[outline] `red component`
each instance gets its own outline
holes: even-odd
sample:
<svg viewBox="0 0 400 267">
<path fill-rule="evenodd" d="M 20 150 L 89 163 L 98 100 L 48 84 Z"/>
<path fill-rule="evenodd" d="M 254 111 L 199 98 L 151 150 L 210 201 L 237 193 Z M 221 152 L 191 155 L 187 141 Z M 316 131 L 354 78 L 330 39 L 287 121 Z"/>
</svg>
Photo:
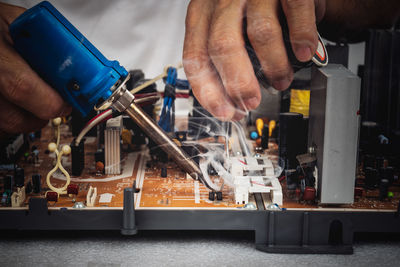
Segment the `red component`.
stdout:
<svg viewBox="0 0 400 267">
<path fill-rule="evenodd" d="M 47 192 L 46 194 L 46 198 L 48 202 L 51 201 L 57 202 L 58 200 L 58 193 L 56 192 Z"/>
<path fill-rule="evenodd" d="M 306 187 L 303 194 L 303 199 L 307 201 L 313 201 L 315 199 L 316 191 L 314 187 Z"/>
<path fill-rule="evenodd" d="M 77 195 L 79 190 L 79 189 L 78 185 L 74 184 L 70 184 L 69 186 L 68 184 L 67 190 L 67 194 L 72 194 Z"/>
<path fill-rule="evenodd" d="M 354 192 L 355 197 L 362 197 L 363 195 L 364 189 L 361 187 L 355 187 Z"/>
</svg>

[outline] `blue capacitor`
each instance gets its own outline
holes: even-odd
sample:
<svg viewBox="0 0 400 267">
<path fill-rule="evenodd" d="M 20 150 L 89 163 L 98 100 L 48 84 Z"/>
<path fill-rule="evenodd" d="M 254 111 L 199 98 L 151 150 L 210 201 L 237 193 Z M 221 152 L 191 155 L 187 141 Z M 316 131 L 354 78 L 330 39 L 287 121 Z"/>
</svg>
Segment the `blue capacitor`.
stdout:
<svg viewBox="0 0 400 267">
<path fill-rule="evenodd" d="M 255 140 L 259 137 L 256 131 L 252 131 L 251 133 L 250 131 L 250 138 L 253 140 Z"/>
<path fill-rule="evenodd" d="M 18 17 L 9 27 L 10 33 L 13 40 L 15 49 L 46 82 L 60 93 L 65 100 L 85 116 L 89 113 L 96 104 L 105 100 L 111 96 L 113 86 L 127 77 L 128 73 L 117 61 L 109 61 L 55 8 L 49 2 L 44 1 L 28 10 Z"/>
</svg>

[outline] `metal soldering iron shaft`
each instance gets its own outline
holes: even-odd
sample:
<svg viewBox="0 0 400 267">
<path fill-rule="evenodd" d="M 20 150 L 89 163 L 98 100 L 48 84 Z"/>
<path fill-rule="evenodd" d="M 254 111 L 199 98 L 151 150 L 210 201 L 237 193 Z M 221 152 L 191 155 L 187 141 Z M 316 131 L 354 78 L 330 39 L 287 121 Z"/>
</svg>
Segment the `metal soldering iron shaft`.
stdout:
<svg viewBox="0 0 400 267">
<path fill-rule="evenodd" d="M 200 168 L 175 142 L 170 139 L 167 135 L 140 107 L 133 103 L 125 110 L 126 114 L 130 116 L 133 121 L 155 142 L 171 157 L 180 167 L 194 179 L 200 179 L 202 174 Z"/>
</svg>

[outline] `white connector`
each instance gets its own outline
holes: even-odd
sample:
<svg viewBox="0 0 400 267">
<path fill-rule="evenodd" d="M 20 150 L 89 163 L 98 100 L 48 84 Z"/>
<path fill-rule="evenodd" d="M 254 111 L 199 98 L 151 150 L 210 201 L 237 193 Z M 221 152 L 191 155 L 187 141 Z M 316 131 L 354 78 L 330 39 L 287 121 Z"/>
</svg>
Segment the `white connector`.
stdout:
<svg viewBox="0 0 400 267">
<path fill-rule="evenodd" d="M 23 186 L 24 187 L 19 187 L 17 188 L 17 192 L 14 192 L 11 196 L 11 201 L 12 207 L 21 207 L 23 204 L 26 198 L 25 191 L 25 187 Z"/>
<path fill-rule="evenodd" d="M 97 193 L 97 188 L 95 187 L 90 186 L 86 197 L 86 206 L 89 207 L 94 207 L 95 203 L 96 203 Z"/>
</svg>

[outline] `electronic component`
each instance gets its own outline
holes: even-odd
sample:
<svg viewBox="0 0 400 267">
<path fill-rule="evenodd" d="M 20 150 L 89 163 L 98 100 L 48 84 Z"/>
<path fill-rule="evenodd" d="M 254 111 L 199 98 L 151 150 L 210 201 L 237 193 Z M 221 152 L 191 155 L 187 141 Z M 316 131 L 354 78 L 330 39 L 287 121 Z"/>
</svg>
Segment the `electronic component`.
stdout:
<svg viewBox="0 0 400 267">
<path fill-rule="evenodd" d="M 379 180 L 378 176 L 378 172 L 377 170 L 373 168 L 368 167 L 366 168 L 365 169 L 365 187 L 369 189 L 373 189 L 373 188 L 377 187 Z"/>
<path fill-rule="evenodd" d="M 104 133 L 105 139 L 105 174 L 121 174 L 121 164 L 120 166 L 121 158 L 120 160 L 121 155 L 120 148 L 121 140 L 122 120 L 122 116 L 118 116 L 118 117 L 108 120 L 106 126 L 105 135 Z"/>
<path fill-rule="evenodd" d="M 25 177 L 24 170 L 23 168 L 17 167 L 15 170 L 14 180 L 14 184 L 16 187 L 20 187 L 24 186 L 25 181 Z"/>
<path fill-rule="evenodd" d="M 34 174 L 33 176 L 32 174 L 32 179 L 33 191 L 36 195 L 37 194 L 41 192 L 41 175 L 39 174 Z"/>
<path fill-rule="evenodd" d="M 59 12 L 49 2 L 42 2 L 22 14 L 10 25 L 9 30 L 15 48 L 19 53 L 44 80 L 59 92 L 64 99 L 86 116 L 93 107 L 99 110 L 106 110 L 111 106 L 120 112 L 124 112 L 156 143 L 171 156 L 180 167 L 194 178 L 202 181 L 201 172 L 196 163 L 189 158 L 141 108 L 134 103 L 134 93 L 154 83 L 152 80 L 144 83 L 130 92 L 125 85 L 130 77 L 127 71 L 116 61 L 109 61 Z M 110 165 L 107 161 L 108 157 L 106 152 L 105 172 L 108 174 L 120 172 L 119 165 Z M 68 44 L 67 49 L 54 49 L 60 43 Z M 171 68 L 166 68 L 167 77 Z M 46 64 L 42 64 L 42 59 L 46 59 Z M 74 64 L 64 64 L 73 60 Z M 175 84 L 178 88 L 178 79 Z M 76 141 L 79 142 L 79 135 Z"/>
<path fill-rule="evenodd" d="M 67 194 L 70 195 L 78 195 L 79 190 L 79 186 L 76 184 L 69 184 L 67 188 Z"/>
<path fill-rule="evenodd" d="M 322 69 L 313 69 L 313 79 L 311 83 L 310 113 L 309 128 L 310 130 L 308 143 L 311 150 L 316 154 L 318 175 L 318 193 L 321 204 L 338 204 L 353 203 L 354 199 L 354 193 L 355 177 L 357 162 L 357 150 L 359 127 L 359 117 L 360 79 L 350 71 L 341 66 L 331 64 Z M 324 129 L 323 135 L 320 129 Z"/>
<path fill-rule="evenodd" d="M 84 145 L 85 139 L 83 139 L 78 143 L 80 144 L 76 144 L 75 140 L 75 138 L 71 144 L 70 143 L 71 151 L 71 162 L 72 160 L 71 167 L 71 173 L 73 176 L 77 176 L 81 175 L 82 172 L 85 164 L 85 159 L 84 154 L 85 156 L 84 149 Z"/>
<path fill-rule="evenodd" d="M 57 202 L 58 200 L 58 196 L 59 196 L 57 192 L 52 191 L 48 191 L 47 193 L 46 191 L 46 198 L 48 202 Z"/>
<path fill-rule="evenodd" d="M 162 167 L 161 170 L 161 177 L 165 178 L 166 176 L 167 178 L 167 168 L 166 167 Z"/>
<path fill-rule="evenodd" d="M 86 206 L 89 207 L 94 207 L 95 203 L 96 203 L 97 193 L 97 187 L 94 187 L 90 186 L 88 192 L 86 196 Z"/>
<path fill-rule="evenodd" d="M 210 191 L 209 193 L 209 197 L 207 198 L 211 201 L 214 201 L 215 199 L 215 194 L 217 194 L 213 191 Z"/>
<path fill-rule="evenodd" d="M 299 139 L 299 135 L 301 135 L 301 131 L 305 129 L 302 127 L 303 119 L 303 115 L 298 113 L 286 112 L 288 113 L 281 113 L 279 117 L 279 152 L 280 164 L 283 164 L 282 168 L 289 169 L 296 169 L 298 163 L 296 159 L 296 155 L 304 154 L 306 151 L 303 149 L 304 143 L 301 143 L 302 139 Z"/>
<path fill-rule="evenodd" d="M 28 142 L 26 141 L 24 136 L 23 134 L 19 134 L 19 135 L 14 136 L 2 141 L 0 144 L 0 160 L 1 164 L 7 164 L 14 163 L 15 161 L 23 152 L 28 146 Z"/>
<path fill-rule="evenodd" d="M 24 203 L 26 197 L 25 192 L 25 187 L 23 186 L 21 187 L 17 187 L 17 192 L 14 192 L 11 196 L 11 203 L 12 207 L 21 207 Z"/>
<path fill-rule="evenodd" d="M 268 149 L 269 139 L 269 127 L 266 123 L 263 127 L 262 131 L 261 140 L 261 147 L 264 149 Z"/>
</svg>

